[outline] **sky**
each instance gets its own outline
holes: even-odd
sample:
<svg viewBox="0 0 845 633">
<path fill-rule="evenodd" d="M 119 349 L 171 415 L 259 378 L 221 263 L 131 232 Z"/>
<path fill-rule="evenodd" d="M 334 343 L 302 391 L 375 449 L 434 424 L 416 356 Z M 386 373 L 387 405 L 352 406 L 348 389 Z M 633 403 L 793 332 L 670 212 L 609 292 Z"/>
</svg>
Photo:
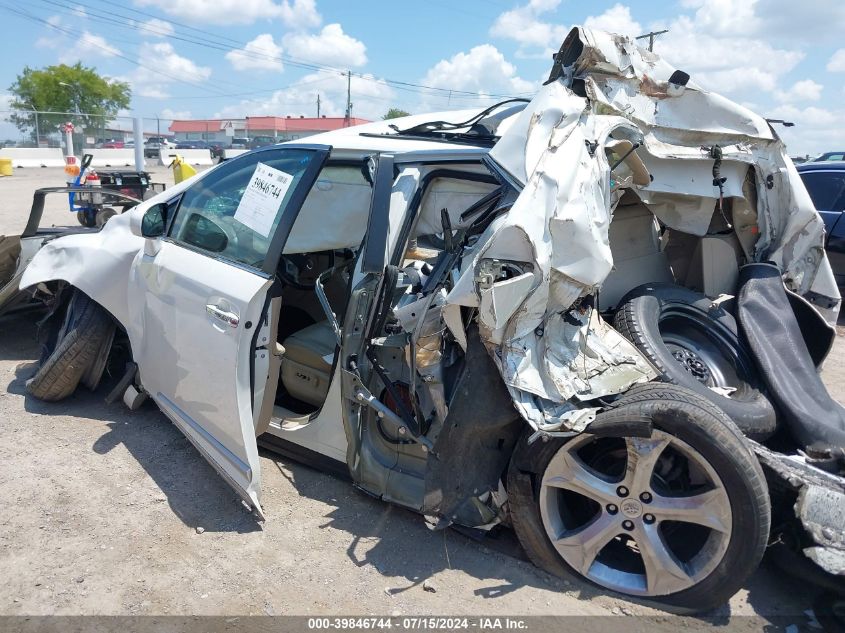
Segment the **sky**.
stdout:
<svg viewBox="0 0 845 633">
<path fill-rule="evenodd" d="M 35 68 L 79 61 L 105 75 L 132 84 L 131 114 L 153 118 L 239 118 L 248 115 L 315 116 L 319 94 L 322 114 L 342 117 L 346 105 L 347 71 L 351 71 L 352 116 L 375 119 L 394 106 L 413 113 L 485 106 L 509 96 L 531 96 L 549 72 L 552 56 L 571 27 L 579 24 L 634 36 L 653 30 L 669 29 L 655 40 L 655 51 L 709 90 L 723 94 L 765 116 L 795 122 L 792 128 L 778 128 L 792 156 L 845 149 L 845 5 L 842 0 L 695 0 L 660 1 L 506 0 L 367 0 L 89 0 L 82 5 L 76 0 L 0 0 L 0 16 L 5 24 L 0 44 L 0 112 L 9 100 L 7 90 L 25 65 Z M 15 128 L 0 122 L 0 138 Z"/>
</svg>

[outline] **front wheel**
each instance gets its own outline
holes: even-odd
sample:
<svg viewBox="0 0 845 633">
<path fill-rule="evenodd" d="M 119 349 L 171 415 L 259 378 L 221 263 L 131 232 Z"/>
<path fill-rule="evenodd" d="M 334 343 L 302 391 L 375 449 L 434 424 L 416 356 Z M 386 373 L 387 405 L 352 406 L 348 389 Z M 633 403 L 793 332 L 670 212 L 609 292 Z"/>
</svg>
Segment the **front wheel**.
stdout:
<svg viewBox="0 0 845 633">
<path fill-rule="evenodd" d="M 567 440 L 536 441 L 528 445 L 526 434 L 515 450 L 508 473 L 508 492 L 513 526 L 530 559 L 548 572 L 566 578 L 578 578 L 628 597 L 658 603 L 670 610 L 687 613 L 704 611 L 726 602 L 756 568 L 764 552 L 770 524 L 770 505 L 764 475 L 738 429 L 722 411 L 690 390 L 678 386 L 654 383 L 633 389 L 595 419 L 586 432 Z"/>
<path fill-rule="evenodd" d="M 38 370 L 32 379 L 27 382 L 27 390 L 32 396 L 45 401 L 58 401 L 70 396 L 81 382 L 93 391 L 99 384 L 115 332 L 115 322 L 106 310 L 77 289 L 68 304 L 62 324 L 49 339 Z"/>
</svg>

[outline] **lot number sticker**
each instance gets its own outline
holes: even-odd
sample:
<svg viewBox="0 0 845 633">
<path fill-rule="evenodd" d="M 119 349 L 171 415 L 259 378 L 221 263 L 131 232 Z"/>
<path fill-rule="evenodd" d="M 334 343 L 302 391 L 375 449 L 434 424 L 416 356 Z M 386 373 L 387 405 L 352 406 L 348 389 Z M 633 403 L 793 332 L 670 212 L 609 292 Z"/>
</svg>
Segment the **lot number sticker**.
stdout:
<svg viewBox="0 0 845 633">
<path fill-rule="evenodd" d="M 266 238 L 271 232 L 282 202 L 293 181 L 292 175 L 259 162 L 250 180 L 235 212 L 234 219 Z"/>
</svg>

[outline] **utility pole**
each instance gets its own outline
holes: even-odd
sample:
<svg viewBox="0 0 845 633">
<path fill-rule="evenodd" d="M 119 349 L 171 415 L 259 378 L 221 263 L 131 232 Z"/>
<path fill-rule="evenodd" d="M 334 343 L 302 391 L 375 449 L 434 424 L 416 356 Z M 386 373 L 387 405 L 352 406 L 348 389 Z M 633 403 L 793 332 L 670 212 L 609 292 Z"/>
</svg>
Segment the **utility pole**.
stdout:
<svg viewBox="0 0 845 633">
<path fill-rule="evenodd" d="M 351 111 L 352 107 L 351 96 L 351 70 L 347 70 L 347 102 L 345 116 L 345 122 L 344 126 L 347 127 L 351 124 Z"/>
<path fill-rule="evenodd" d="M 319 120 L 321 113 L 321 102 L 320 95 L 318 92 L 317 97 L 317 117 Z"/>
<path fill-rule="evenodd" d="M 654 41 L 656 36 L 664 34 L 668 32 L 668 28 L 664 30 L 656 31 L 652 31 L 642 35 L 636 37 L 635 39 L 638 40 L 648 38 L 649 40 L 648 50 L 653 52 Z"/>
</svg>

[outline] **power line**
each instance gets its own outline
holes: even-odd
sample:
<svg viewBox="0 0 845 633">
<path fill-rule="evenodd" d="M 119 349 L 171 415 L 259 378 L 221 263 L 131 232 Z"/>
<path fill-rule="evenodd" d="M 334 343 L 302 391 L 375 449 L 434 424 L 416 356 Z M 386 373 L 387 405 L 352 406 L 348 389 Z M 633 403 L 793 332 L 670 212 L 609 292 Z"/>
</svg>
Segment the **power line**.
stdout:
<svg viewBox="0 0 845 633">
<path fill-rule="evenodd" d="M 486 95 L 472 91 L 428 85 L 407 81 L 369 76 L 364 73 L 348 71 L 322 64 L 318 64 L 283 54 L 273 55 L 256 51 L 244 51 L 245 42 L 199 29 L 176 21 L 168 20 L 173 24 L 197 33 L 204 37 L 182 36 L 175 34 L 160 34 L 165 38 L 188 43 L 193 45 L 227 52 L 236 51 L 243 56 L 257 60 L 281 62 L 299 68 L 338 75 L 354 76 L 360 80 L 387 85 L 394 88 L 420 94 L 431 92 L 440 93 L 444 95 L 461 95 L 465 98 L 478 99 L 494 99 L 505 98 L 521 95 L 505 94 L 492 94 Z M 102 23 L 108 23 L 138 31 L 135 20 L 110 8 L 110 16 L 89 11 L 89 15 Z M 44 3 L 62 8 L 71 13 L 75 11 L 76 6 L 57 0 L 40 0 Z M 125 10 L 152 18 L 159 18 L 153 14 L 135 9 L 125 8 Z M 233 44 L 224 44 L 219 40 L 227 40 Z"/>
<path fill-rule="evenodd" d="M 200 83 L 194 82 L 188 79 L 169 74 L 159 68 L 150 67 L 119 52 L 115 52 L 113 48 L 102 45 L 91 39 L 87 39 L 87 43 L 95 47 L 107 52 L 111 55 L 125 60 L 136 66 L 143 68 L 176 81 L 187 83 L 203 90 L 210 92 L 215 92 L 214 90 Z M 85 39 L 85 34 L 77 30 L 50 23 L 45 19 L 40 18 L 25 11 L 6 5 L 0 5 L 0 9 L 3 9 L 13 14 L 28 20 L 46 25 L 50 28 L 70 36 L 77 36 Z"/>
<path fill-rule="evenodd" d="M 655 37 L 670 32 L 667 28 L 664 30 L 656 31 L 652 31 L 634 38 L 637 40 L 648 38 L 649 42 L 648 49 L 649 51 L 653 51 Z"/>
</svg>

